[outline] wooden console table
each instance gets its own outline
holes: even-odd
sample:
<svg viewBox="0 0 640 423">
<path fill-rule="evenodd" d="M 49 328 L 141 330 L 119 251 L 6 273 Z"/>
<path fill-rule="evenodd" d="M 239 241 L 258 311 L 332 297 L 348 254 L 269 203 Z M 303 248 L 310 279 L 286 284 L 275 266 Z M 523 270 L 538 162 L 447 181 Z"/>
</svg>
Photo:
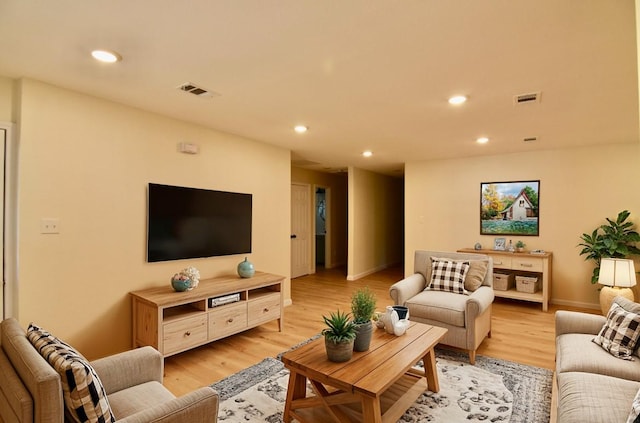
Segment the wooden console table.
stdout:
<svg viewBox="0 0 640 423">
<path fill-rule="evenodd" d="M 515 287 L 504 291 L 494 290 L 495 297 L 499 297 L 541 303 L 543 311 L 548 311 L 548 305 L 550 296 L 552 273 L 552 252 L 541 253 L 521 252 L 515 252 L 480 249 L 482 250 L 468 249 L 460 249 L 459 252 L 484 254 L 492 257 L 494 269 L 508 270 L 516 274 L 537 274 L 541 279 L 541 289 L 535 293 L 529 293 L 517 291 Z"/>
<path fill-rule="evenodd" d="M 283 327 L 283 289 L 284 277 L 257 271 L 252 278 L 241 278 L 237 276 L 229 276 L 200 280 L 198 287 L 190 291 L 175 292 L 170 285 L 132 292 L 132 316 L 133 348 L 149 345 L 154 347 L 166 357 L 254 327 L 273 320 L 278 320 L 280 332 Z M 232 294 L 239 294 L 239 300 L 231 303 L 215 306 L 211 303 L 212 299 Z"/>
</svg>

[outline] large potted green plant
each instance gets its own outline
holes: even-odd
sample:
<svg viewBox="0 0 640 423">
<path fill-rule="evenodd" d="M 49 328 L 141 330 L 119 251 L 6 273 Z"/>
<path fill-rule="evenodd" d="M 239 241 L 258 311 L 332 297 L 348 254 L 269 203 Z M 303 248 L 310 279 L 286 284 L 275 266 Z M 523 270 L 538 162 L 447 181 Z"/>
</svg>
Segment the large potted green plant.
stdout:
<svg viewBox="0 0 640 423">
<path fill-rule="evenodd" d="M 354 345 L 354 351 L 365 351 L 369 349 L 373 330 L 373 325 L 371 320 L 375 311 L 376 305 L 376 299 L 374 294 L 367 286 L 354 292 L 351 298 L 351 310 L 353 317 L 353 321 L 356 328 L 356 335 Z"/>
<path fill-rule="evenodd" d="M 640 250 L 635 244 L 640 241 L 640 235 L 634 228 L 634 223 L 627 220 L 630 214 L 628 210 L 624 210 L 619 213 L 615 221 L 606 217 L 607 224 L 599 225 L 591 234 L 583 233 L 581 237 L 582 242 L 578 245 L 583 247 L 579 255 L 586 255 L 585 260 L 593 260 L 595 263 L 590 283 L 594 284 L 598 282 L 600 269 L 600 263 L 602 258 L 625 258 L 631 255 L 635 255 L 640 254 Z"/>
<path fill-rule="evenodd" d="M 355 325 L 351 319 L 349 313 L 345 313 L 338 310 L 334 313 L 332 312 L 329 317 L 323 315 L 323 319 L 327 327 L 321 332 L 324 336 L 327 356 L 330 362 L 342 362 L 350 360 L 352 356 L 354 341 L 356 334 L 355 329 Z"/>
</svg>

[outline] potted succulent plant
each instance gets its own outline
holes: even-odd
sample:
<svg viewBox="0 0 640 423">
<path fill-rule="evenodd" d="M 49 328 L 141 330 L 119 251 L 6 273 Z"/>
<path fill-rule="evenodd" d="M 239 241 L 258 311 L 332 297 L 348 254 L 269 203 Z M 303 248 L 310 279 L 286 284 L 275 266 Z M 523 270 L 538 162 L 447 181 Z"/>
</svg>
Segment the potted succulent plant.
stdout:
<svg viewBox="0 0 640 423">
<path fill-rule="evenodd" d="M 640 254 L 640 250 L 635 244 L 640 241 L 640 235 L 634 228 L 634 223 L 627 220 L 631 212 L 624 210 L 619 213 L 615 221 L 606 217 L 607 223 L 597 227 L 591 234 L 585 233 L 580 237 L 583 242 L 577 245 L 583 247 L 579 255 L 586 255 L 585 260 L 593 260 L 596 266 L 593 270 L 591 281 L 592 284 L 596 284 L 599 280 L 600 262 L 602 258 L 625 258 L 631 255 L 636 255 Z"/>
<path fill-rule="evenodd" d="M 351 298 L 351 310 L 353 317 L 353 322 L 356 328 L 356 336 L 354 346 L 354 351 L 364 351 L 368 350 L 370 345 L 373 329 L 372 319 L 376 308 L 376 299 L 374 294 L 367 286 L 354 292 Z"/>
<path fill-rule="evenodd" d="M 331 312 L 329 317 L 323 315 L 323 319 L 327 327 L 321 331 L 325 339 L 325 346 L 328 359 L 333 362 L 342 362 L 350 360 L 352 356 L 354 342 L 356 334 L 355 329 L 355 324 L 351 321 L 349 313 L 342 312 L 338 309 L 335 313 Z"/>
</svg>

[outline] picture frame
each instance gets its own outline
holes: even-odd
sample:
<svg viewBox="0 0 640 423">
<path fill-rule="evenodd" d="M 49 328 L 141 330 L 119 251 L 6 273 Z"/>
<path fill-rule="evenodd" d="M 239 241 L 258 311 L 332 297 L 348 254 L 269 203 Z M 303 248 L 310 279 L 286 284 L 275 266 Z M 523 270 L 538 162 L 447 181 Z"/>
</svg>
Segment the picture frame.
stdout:
<svg viewBox="0 0 640 423">
<path fill-rule="evenodd" d="M 499 237 L 494 239 L 494 250 L 503 251 L 506 249 L 506 238 L 502 237 Z"/>
<path fill-rule="evenodd" d="M 481 182 L 480 187 L 480 235 L 498 235 L 539 236 L 540 196 L 540 180 L 530 180 L 528 181 L 491 182 Z"/>
</svg>

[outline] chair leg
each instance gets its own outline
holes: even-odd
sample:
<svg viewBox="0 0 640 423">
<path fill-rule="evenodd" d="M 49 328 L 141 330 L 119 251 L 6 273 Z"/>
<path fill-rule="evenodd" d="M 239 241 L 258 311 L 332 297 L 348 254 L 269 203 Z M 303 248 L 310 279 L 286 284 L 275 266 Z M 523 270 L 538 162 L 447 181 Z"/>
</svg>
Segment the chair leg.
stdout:
<svg viewBox="0 0 640 423">
<path fill-rule="evenodd" d="M 475 365 L 476 351 L 474 350 L 470 350 L 468 351 L 469 357 L 469 361 L 471 365 Z"/>
</svg>

